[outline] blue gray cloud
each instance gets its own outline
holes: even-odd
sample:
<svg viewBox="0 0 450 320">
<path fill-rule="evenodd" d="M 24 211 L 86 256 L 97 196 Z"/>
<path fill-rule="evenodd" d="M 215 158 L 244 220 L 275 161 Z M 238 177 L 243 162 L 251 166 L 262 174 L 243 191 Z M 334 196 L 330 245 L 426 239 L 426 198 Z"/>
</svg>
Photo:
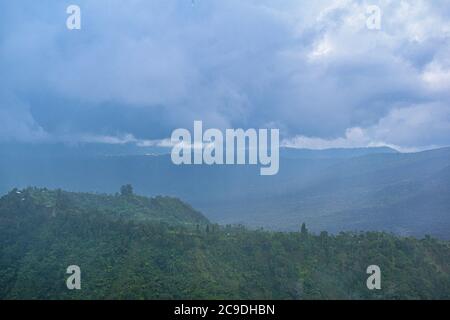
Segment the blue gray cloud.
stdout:
<svg viewBox="0 0 450 320">
<path fill-rule="evenodd" d="M 131 1 L 103 0 L 47 1 L 4 1 L 0 5 L 4 18 L 0 19 L 0 69 L 2 73 L 0 96 L 0 141 L 102 141 L 112 143 L 119 141 L 144 141 L 167 138 L 175 127 L 191 127 L 194 120 L 203 120 L 206 126 L 222 128 L 233 127 L 280 127 L 285 145 L 301 147 L 388 145 L 406 149 L 450 145 L 450 10 L 445 1 L 359 1 L 355 0 L 321 1 L 192 0 Z M 82 30 L 69 32 L 66 27 L 66 7 L 70 4 L 80 5 L 82 14 Z M 367 5 L 378 5 L 382 13 L 381 31 L 366 28 Z"/>
</svg>

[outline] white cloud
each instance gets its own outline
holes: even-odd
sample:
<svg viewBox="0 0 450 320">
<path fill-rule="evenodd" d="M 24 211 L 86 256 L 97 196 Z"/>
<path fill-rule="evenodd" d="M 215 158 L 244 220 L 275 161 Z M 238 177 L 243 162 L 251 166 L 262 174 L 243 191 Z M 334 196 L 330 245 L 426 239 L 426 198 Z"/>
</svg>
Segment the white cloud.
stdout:
<svg viewBox="0 0 450 320">
<path fill-rule="evenodd" d="M 172 146 L 170 139 L 163 139 L 151 140 L 139 139 L 135 138 L 132 134 L 125 134 L 116 136 L 106 135 L 99 135 L 92 134 L 88 135 L 83 135 L 79 137 L 67 136 L 62 139 L 63 142 L 67 142 L 78 141 L 86 143 L 92 143 L 115 144 L 134 144 L 139 147 L 155 147 L 153 146 L 162 147 L 168 147 Z"/>
<path fill-rule="evenodd" d="M 288 147 L 315 149 L 369 147 L 382 146 L 388 146 L 404 152 L 430 149 L 448 144 L 447 136 L 450 137 L 450 106 L 432 104 L 430 105 L 419 105 L 392 110 L 388 115 L 380 119 L 377 124 L 366 128 L 354 127 L 346 129 L 344 136 L 331 139 L 327 139 L 316 137 L 298 136 L 282 141 L 281 145 Z"/>
<path fill-rule="evenodd" d="M 446 68 L 444 67 L 436 61 L 434 61 L 427 65 L 422 75 L 424 82 L 428 85 L 431 90 L 441 91 L 446 90 L 446 91 L 450 90 L 450 68 Z"/>
</svg>

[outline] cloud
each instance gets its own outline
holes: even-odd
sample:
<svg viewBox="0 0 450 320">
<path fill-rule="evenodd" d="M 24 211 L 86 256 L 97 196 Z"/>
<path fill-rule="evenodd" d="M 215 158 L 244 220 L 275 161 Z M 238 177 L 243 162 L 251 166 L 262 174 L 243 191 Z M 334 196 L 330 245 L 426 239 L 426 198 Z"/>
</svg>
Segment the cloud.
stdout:
<svg viewBox="0 0 450 320">
<path fill-rule="evenodd" d="M 116 145 L 120 145 L 133 144 L 139 147 L 169 147 L 173 146 L 170 139 L 150 140 L 138 139 L 131 134 L 126 134 L 115 136 L 104 135 L 88 134 L 82 134 L 84 135 L 76 136 L 71 135 L 65 136 L 61 136 L 56 139 L 52 141 L 56 142 L 71 143 L 75 141 L 82 143 L 88 143 Z"/>
<path fill-rule="evenodd" d="M 2 99 L 0 103 L 0 142 L 11 141 L 41 142 L 47 140 L 49 137 L 47 133 L 34 119 L 29 110 L 29 106 L 21 101 L 16 100 L 16 98 L 8 94 L 0 91 L 0 96 Z"/>
<path fill-rule="evenodd" d="M 339 148 L 372 147 L 386 146 L 394 148 L 400 151 L 415 151 L 436 148 L 434 147 L 448 145 L 448 137 L 450 134 L 450 109 L 443 105 L 432 104 L 430 105 L 420 105 L 391 110 L 388 115 L 380 119 L 377 124 L 366 128 L 354 127 L 346 129 L 344 136 L 330 139 L 326 139 L 317 137 L 309 137 L 300 135 L 295 137 L 283 140 L 281 144 L 286 147 L 316 149 Z"/>
<path fill-rule="evenodd" d="M 423 80 L 429 88 L 430 90 L 434 91 L 447 93 L 450 92 L 450 65 L 446 66 L 437 61 L 433 61 L 425 67 L 424 72 L 423 70 L 422 76 Z"/>
<path fill-rule="evenodd" d="M 107 143 L 159 141 L 169 137 L 172 130 L 179 127 L 190 128 L 194 120 L 202 120 L 206 126 L 220 128 L 247 128 L 278 127 L 285 140 L 297 145 L 360 145 L 374 143 L 391 143 L 405 148 L 450 144 L 450 135 L 446 136 L 450 103 L 450 11 L 445 1 L 365 1 L 361 0 L 279 1 L 257 0 L 203 1 L 156 1 L 81 0 L 82 30 L 69 32 L 65 26 L 67 3 L 51 1 L 2 2 L 0 8 L 5 14 L 0 23 L 0 67 L 3 77 L 0 83 L 1 140 L 83 141 L 89 139 Z M 378 31 L 366 28 L 366 7 L 375 4 L 379 5 L 382 13 L 382 28 Z M 426 125 L 429 132 L 421 132 Z"/>
</svg>

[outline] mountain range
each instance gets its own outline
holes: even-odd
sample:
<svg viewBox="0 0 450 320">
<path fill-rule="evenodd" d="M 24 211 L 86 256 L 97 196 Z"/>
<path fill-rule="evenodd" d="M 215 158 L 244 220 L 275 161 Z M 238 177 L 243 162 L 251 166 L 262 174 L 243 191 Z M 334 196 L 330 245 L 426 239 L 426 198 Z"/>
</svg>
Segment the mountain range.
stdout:
<svg viewBox="0 0 450 320">
<path fill-rule="evenodd" d="M 86 146 L 49 146 L 45 148 L 13 146 L 4 146 L 0 152 L 0 192 L 4 193 L 15 187 L 37 186 L 87 192 L 115 192 L 120 185 L 131 183 L 138 193 L 151 196 L 166 195 L 181 198 L 203 213 L 211 221 L 223 224 L 241 224 L 254 228 L 289 231 L 295 230 L 305 221 L 311 230 L 317 232 L 324 230 L 335 233 L 342 231 L 385 231 L 407 236 L 421 236 L 428 234 L 443 238 L 450 238 L 450 148 L 445 148 L 413 153 L 401 153 L 389 148 L 375 148 L 308 150 L 284 148 L 280 150 L 280 172 L 274 176 L 260 176 L 256 166 L 176 166 L 172 164 L 167 149 L 161 148 L 104 147 Z"/>
</svg>

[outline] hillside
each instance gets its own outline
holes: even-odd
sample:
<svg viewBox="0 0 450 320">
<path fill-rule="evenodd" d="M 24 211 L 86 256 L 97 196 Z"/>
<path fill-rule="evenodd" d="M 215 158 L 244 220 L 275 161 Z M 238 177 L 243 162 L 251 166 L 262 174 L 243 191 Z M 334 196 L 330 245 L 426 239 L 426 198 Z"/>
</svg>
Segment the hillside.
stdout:
<svg viewBox="0 0 450 320">
<path fill-rule="evenodd" d="M 78 194 L 42 189 L 28 189 L 22 191 L 14 190 L 0 200 L 0 299 L 233 299 L 432 299 L 450 299 L 450 244 L 427 237 L 423 239 L 401 238 L 383 233 L 342 233 L 334 237 L 324 232 L 317 236 L 306 231 L 287 233 L 247 230 L 241 227 L 210 225 L 199 214 L 177 200 L 166 198 L 162 201 L 135 196 Z M 366 287 L 366 267 L 372 264 L 378 264 L 382 271 L 382 291 L 369 291 Z M 70 291 L 65 287 L 66 267 L 75 264 L 82 269 L 82 290 Z M 162 222 L 171 213 L 170 223 Z M 174 223 L 174 216 L 184 223 Z"/>
<path fill-rule="evenodd" d="M 175 225 L 185 225 L 206 224 L 210 222 L 199 212 L 195 210 L 189 205 L 176 198 L 159 196 L 153 198 L 149 198 L 133 194 L 132 189 L 130 190 L 130 194 L 122 194 L 116 193 L 115 195 L 101 194 L 80 193 L 68 192 L 60 190 L 53 190 L 34 188 L 28 188 L 24 190 L 14 189 L 1 199 L 0 204 L 0 211 L 4 217 L 19 213 L 25 219 L 32 219 L 38 216 L 45 218 L 54 218 L 60 215 L 64 215 L 68 212 L 81 213 L 87 212 L 102 215 L 112 220 L 128 220 L 137 222 L 142 221 L 157 222 Z"/>
<path fill-rule="evenodd" d="M 450 240 L 450 148 L 403 154 L 387 148 L 311 150 L 281 149 L 280 173 L 275 176 L 261 177 L 256 166 L 174 166 L 168 155 L 118 155 L 118 150 L 108 150 L 112 155 L 78 153 L 76 148 L 57 153 L 53 148 L 50 152 L 22 149 L 18 150 L 5 148 L 0 152 L 4 155 L 0 159 L 0 191 L 6 192 L 15 187 L 23 188 L 32 185 L 76 191 L 99 191 L 109 193 L 115 192 L 118 185 L 132 183 L 138 193 L 152 195 L 164 194 L 183 199 L 204 213 L 209 220 L 223 224 L 243 224 L 249 227 L 288 231 L 296 230 L 299 221 L 305 221 L 313 231 L 327 230 L 334 233 L 342 231 L 387 231 L 402 235 L 422 237 L 427 234 Z"/>
<path fill-rule="evenodd" d="M 292 230 L 296 227 L 297 221 L 306 221 L 316 232 L 324 229 L 334 232 L 360 230 L 373 230 L 394 232 L 398 234 L 420 236 L 427 234 L 450 239 L 450 148 L 410 154 L 381 154 L 356 157 L 334 162 L 319 163 L 317 168 L 312 167 L 308 173 L 292 174 L 297 181 L 268 193 L 263 197 L 245 198 L 237 199 L 233 202 L 223 202 L 217 205 L 212 218 L 224 223 L 234 221 L 248 225 L 255 224 L 269 228 Z"/>
</svg>

